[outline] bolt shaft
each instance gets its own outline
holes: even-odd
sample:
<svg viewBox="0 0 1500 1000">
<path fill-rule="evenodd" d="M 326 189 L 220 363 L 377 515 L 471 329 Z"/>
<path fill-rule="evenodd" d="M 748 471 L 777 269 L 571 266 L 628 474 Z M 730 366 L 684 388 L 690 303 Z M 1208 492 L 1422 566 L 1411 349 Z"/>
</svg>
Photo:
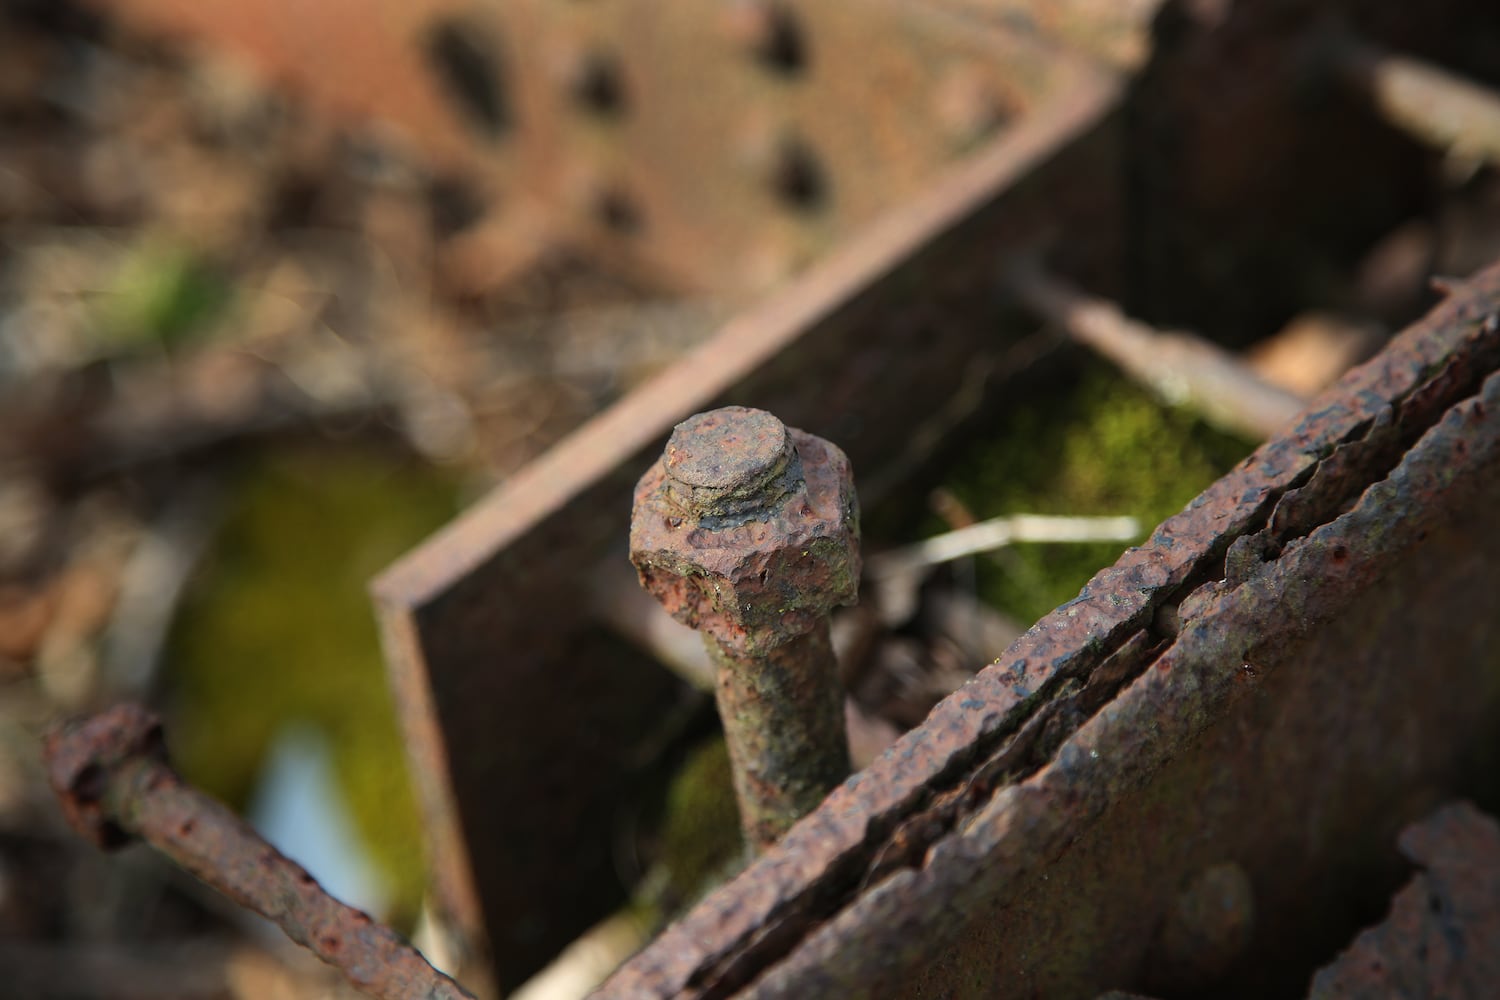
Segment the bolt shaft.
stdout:
<svg viewBox="0 0 1500 1000">
<path fill-rule="evenodd" d="M 185 782 L 164 760 L 155 716 L 129 703 L 82 722 L 66 725 L 48 734 L 45 750 L 51 782 L 79 831 L 106 846 L 117 846 L 138 837 L 223 895 L 275 922 L 289 937 L 341 971 L 360 992 L 385 1000 L 474 1000 L 473 995 L 427 963 L 423 956 L 387 927 L 329 895 L 303 868 L 280 853 L 226 807 Z"/>
<path fill-rule="evenodd" d="M 745 840 L 757 854 L 775 844 L 798 819 L 810 812 L 851 772 L 841 690 L 826 620 L 811 631 L 760 656 L 749 656 L 733 651 L 708 634 L 704 641 L 717 668 L 716 699 L 725 733 Z"/>
</svg>

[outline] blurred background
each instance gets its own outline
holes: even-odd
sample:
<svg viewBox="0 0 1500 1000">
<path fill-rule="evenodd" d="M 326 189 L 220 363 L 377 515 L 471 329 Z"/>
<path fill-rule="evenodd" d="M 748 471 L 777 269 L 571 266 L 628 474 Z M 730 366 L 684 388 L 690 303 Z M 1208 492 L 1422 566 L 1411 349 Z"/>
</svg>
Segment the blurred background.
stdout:
<svg viewBox="0 0 1500 1000">
<path fill-rule="evenodd" d="M 41 774 L 38 735 L 52 721 L 137 697 L 163 710 L 174 762 L 188 779 L 230 804 L 343 898 L 393 923 L 441 961 L 445 929 L 425 905 L 428 864 L 366 585 L 373 576 L 587 420 L 705 342 L 731 317 L 770 301 L 1018 128 L 1048 114 L 1076 64 L 1119 88 L 1100 127 L 1058 137 L 1032 168 L 1037 209 L 1014 244 L 1153 331 L 1185 330 L 1297 407 L 1437 301 L 1432 280 L 1466 275 L 1500 255 L 1500 32 L 1487 3 L 1129 2 L 962 0 L 836 3 L 342 3 L 0 0 L 0 979 L 29 997 L 307 997 L 343 995 L 335 977 L 147 851 L 101 855 L 68 831 Z M 1155 371 L 1093 345 L 992 270 L 977 296 L 1024 349 L 954 393 L 986 433 L 942 440 L 943 472 L 868 510 L 869 552 L 893 549 L 997 516 L 1135 517 L 1137 540 L 1239 461 L 1264 437 L 1252 422 L 1207 411 L 1166 353 Z M 890 612 L 850 678 L 877 750 L 1117 556 L 1129 538 L 1018 545 L 922 569 L 923 617 Z M 684 859 L 672 875 L 637 858 L 618 873 L 631 925 L 604 960 L 604 972 L 733 862 L 734 816 L 711 716 L 677 732 L 679 773 L 648 818 L 650 851 Z"/>
</svg>

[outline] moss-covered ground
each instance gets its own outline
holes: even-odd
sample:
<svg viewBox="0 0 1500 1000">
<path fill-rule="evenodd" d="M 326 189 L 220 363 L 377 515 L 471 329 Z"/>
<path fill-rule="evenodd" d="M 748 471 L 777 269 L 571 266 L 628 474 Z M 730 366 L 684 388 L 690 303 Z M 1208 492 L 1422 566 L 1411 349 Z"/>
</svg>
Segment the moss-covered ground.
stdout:
<svg viewBox="0 0 1500 1000">
<path fill-rule="evenodd" d="M 1102 363 L 1094 362 L 1070 385 L 1012 404 L 953 465 L 944 485 L 980 519 L 1017 514 L 1090 515 L 1133 515 L 1147 534 L 1252 451 L 1253 444 L 1216 431 L 1188 410 L 1163 404 L 1146 391 Z M 1118 559 L 1126 543 L 1085 544 L 1016 544 L 979 561 L 977 577 L 981 595 L 996 607 L 1027 624 L 1075 596 L 1094 573 Z M 925 525 L 931 534 L 946 528 L 934 517 Z"/>
<path fill-rule="evenodd" d="M 345 444 L 337 447 L 304 446 L 275 451 L 252 460 L 239 476 L 219 538 L 183 606 L 170 644 L 168 677 L 172 694 L 171 750 L 185 776 L 240 809 L 250 795 L 270 741 L 289 723 L 304 722 L 322 729 L 333 747 L 335 771 L 373 856 L 395 888 L 397 921 L 411 918 L 421 897 L 424 874 L 420 832 L 366 586 L 370 576 L 454 515 L 457 506 L 455 485 L 422 464 Z"/>
</svg>

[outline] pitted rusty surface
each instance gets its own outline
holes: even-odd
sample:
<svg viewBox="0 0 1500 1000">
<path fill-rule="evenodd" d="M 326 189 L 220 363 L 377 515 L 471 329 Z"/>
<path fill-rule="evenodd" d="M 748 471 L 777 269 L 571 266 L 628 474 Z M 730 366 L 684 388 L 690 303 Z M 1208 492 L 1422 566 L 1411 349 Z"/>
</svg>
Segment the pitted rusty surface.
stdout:
<svg viewBox="0 0 1500 1000">
<path fill-rule="evenodd" d="M 1471 398 L 1500 355 L 1500 268 L 1491 268 L 1315 402 L 1290 435 L 1268 444 L 1091 582 L 1080 597 L 1041 621 L 1004 655 L 790 833 L 782 845 L 703 903 L 622 969 L 598 995 L 723 996 L 755 983 L 754 995 L 900 995 L 901 985 L 889 973 L 960 939 L 969 924 L 1051 861 L 1118 797 L 1173 760 L 1239 693 L 1261 686 L 1281 652 L 1365 593 L 1416 541 L 1453 527 L 1449 518 L 1494 485 L 1495 416 L 1492 400 Z M 933 965 L 929 986 L 941 993 L 966 975 L 958 963 Z M 1122 975 L 1149 947 L 1149 925 L 1144 938 L 1121 950 L 1108 972 Z M 988 936 L 994 957 L 979 960 L 972 981 L 996 982 L 1004 949 Z M 1392 471 L 1388 434 L 1403 443 L 1423 439 Z M 892 852 L 911 861 L 867 877 Z M 1486 566 L 1471 556 L 1459 565 L 1482 576 Z M 1100 664 L 1114 664 L 1114 677 L 1101 685 Z M 1344 472 L 1360 449 L 1359 475 Z M 1464 698 L 1474 712 L 1487 702 Z M 1296 493 L 1318 479 L 1315 493 Z"/>
<path fill-rule="evenodd" d="M 159 718 L 135 703 L 126 703 L 87 719 L 59 727 L 48 734 L 44 743 L 48 777 L 70 824 L 85 837 L 105 850 L 122 846 L 134 838 L 132 832 L 121 826 L 107 799 L 110 772 L 135 758 L 165 762 L 165 747 Z"/>
<path fill-rule="evenodd" d="M 1500 824 L 1465 801 L 1446 806 L 1403 831 L 1399 842 L 1402 855 L 1422 869 L 1394 898 L 1386 921 L 1363 932 L 1337 960 L 1318 972 L 1308 994 L 1309 1000 L 1380 1000 L 1401 995 L 1473 1000 L 1493 996 L 1500 979 Z"/>
<path fill-rule="evenodd" d="M 849 743 L 844 716 L 844 699 L 826 619 L 807 632 L 754 657 L 739 655 L 715 643 L 708 648 L 716 670 L 715 700 L 724 728 L 744 840 L 757 854 L 776 844 L 797 821 L 815 809 L 850 773 Z"/>
<path fill-rule="evenodd" d="M 1366 490 L 1355 509 L 1306 536 L 1188 621 L 1177 641 L 1117 699 L 1054 752 L 1042 772 L 1002 790 L 930 848 L 922 863 L 868 892 L 765 974 L 752 996 L 813 995 L 837 982 L 846 995 L 994 995 L 974 983 L 1012 982 L 1015 992 L 1066 996 L 1137 980 L 1153 917 L 1169 903 L 1163 895 L 1184 869 L 1226 853 L 1241 860 L 1258 884 L 1264 923 L 1259 961 L 1238 980 L 1248 995 L 1265 995 L 1287 985 L 1253 978 L 1301 964 L 1337 922 L 1336 871 L 1379 869 L 1366 855 L 1413 806 L 1401 798 L 1452 782 L 1465 742 L 1494 723 L 1500 666 L 1484 647 L 1495 620 L 1481 608 L 1465 629 L 1457 629 L 1448 610 L 1492 589 L 1496 539 L 1485 528 L 1497 494 L 1496 420 L 1500 379 L 1490 379 L 1483 395 L 1457 405 L 1389 477 Z M 1390 578 L 1424 580 L 1421 592 L 1391 585 Z"/>
<path fill-rule="evenodd" d="M 999 18 L 907 0 L 743 0 L 707 4 L 694 0 L 619 0 L 606 4 L 562 4 L 540 0 L 393 0 L 364 4 L 269 0 L 200 5 L 171 0 L 95 0 L 135 23 L 222 46 L 339 118 L 383 123 L 403 147 L 445 171 L 462 170 L 477 176 L 508 255 L 554 243 L 577 243 L 683 288 L 739 297 L 774 286 L 1028 114 L 1066 82 L 1058 43 Z M 1150 12 L 1139 9 L 1132 25 L 1138 29 Z"/>
<path fill-rule="evenodd" d="M 682 429 L 701 430 L 701 421 L 695 417 L 675 432 L 663 457 L 645 473 L 636 488 L 631 534 L 631 558 L 645 587 L 678 620 L 745 656 L 761 655 L 815 629 L 836 607 L 856 601 L 860 569 L 858 505 L 849 461 L 835 445 L 795 429 L 785 430 L 781 440 L 755 433 L 727 440 L 717 423 L 691 456 L 685 452 Z M 705 502 L 683 503 L 682 496 L 689 487 L 677 476 L 683 464 L 697 481 L 695 495 L 711 490 L 717 494 Z M 747 490 L 737 504 L 727 495 L 733 483 Z"/>
<path fill-rule="evenodd" d="M 697 414 L 675 427 L 661 459 L 666 500 L 683 509 L 682 513 L 701 522 L 705 519 L 735 519 L 780 505 L 785 497 L 803 483 L 800 455 L 786 426 L 767 411 L 735 406 Z"/>
</svg>

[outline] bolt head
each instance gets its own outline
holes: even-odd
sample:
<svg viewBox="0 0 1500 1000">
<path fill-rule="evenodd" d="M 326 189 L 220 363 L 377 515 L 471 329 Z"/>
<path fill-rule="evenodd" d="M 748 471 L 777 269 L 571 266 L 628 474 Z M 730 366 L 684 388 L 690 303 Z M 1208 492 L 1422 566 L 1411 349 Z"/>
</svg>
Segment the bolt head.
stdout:
<svg viewBox="0 0 1500 1000">
<path fill-rule="evenodd" d="M 760 655 L 810 631 L 836 607 L 856 602 L 860 569 L 858 507 L 848 458 L 830 442 L 785 426 L 765 411 L 733 406 L 695 417 L 677 427 L 662 459 L 653 465 L 637 485 L 631 533 L 631 558 L 643 584 L 677 620 L 713 636 L 727 648 L 749 655 Z"/>
</svg>

